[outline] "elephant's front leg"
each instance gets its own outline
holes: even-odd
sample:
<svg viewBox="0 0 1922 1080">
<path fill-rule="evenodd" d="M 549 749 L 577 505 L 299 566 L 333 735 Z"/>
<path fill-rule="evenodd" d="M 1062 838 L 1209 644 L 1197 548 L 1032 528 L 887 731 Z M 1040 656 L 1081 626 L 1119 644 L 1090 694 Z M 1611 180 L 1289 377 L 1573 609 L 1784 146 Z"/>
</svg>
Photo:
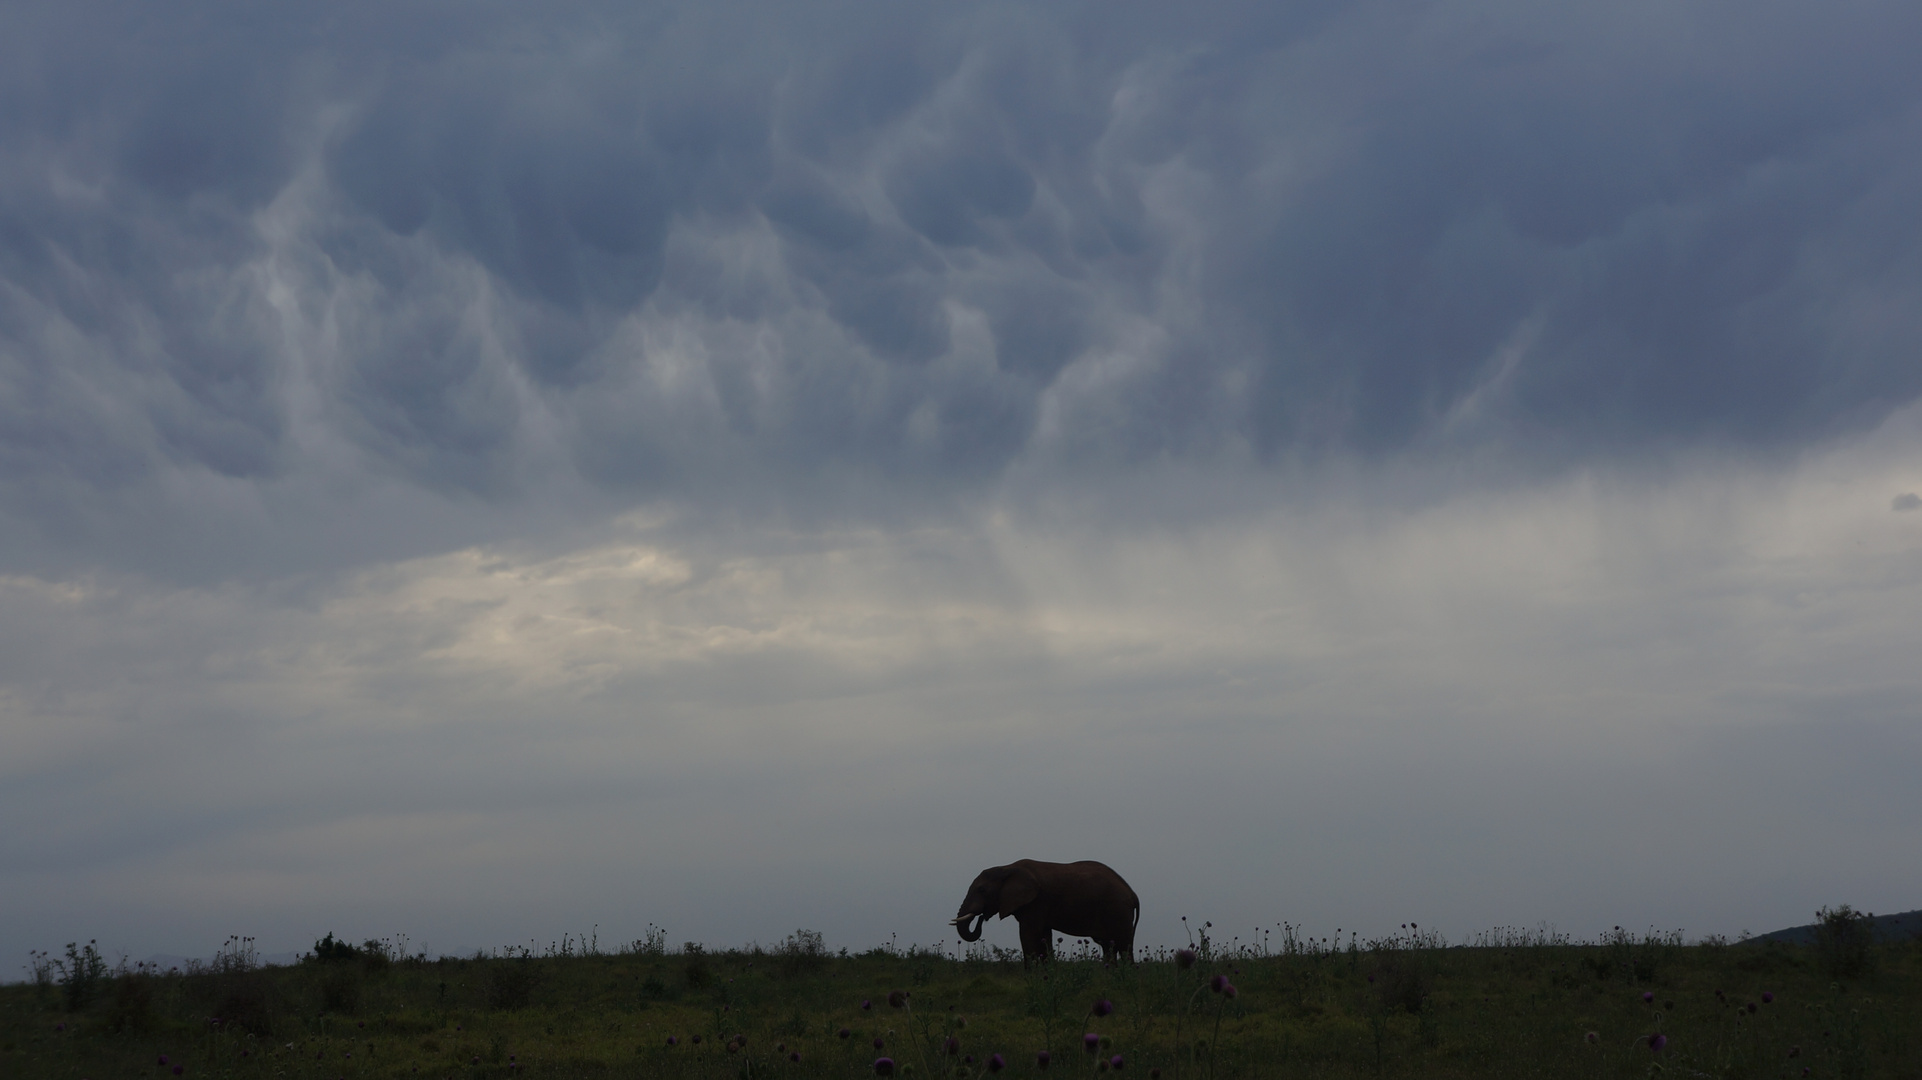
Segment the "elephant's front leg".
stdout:
<svg viewBox="0 0 1922 1080">
<path fill-rule="evenodd" d="M 1044 959 L 1052 959 L 1052 930 L 1046 921 L 1037 919 L 1025 919 L 1017 916 L 1019 924 L 1019 935 L 1025 959 L 1029 960 Z"/>
</svg>

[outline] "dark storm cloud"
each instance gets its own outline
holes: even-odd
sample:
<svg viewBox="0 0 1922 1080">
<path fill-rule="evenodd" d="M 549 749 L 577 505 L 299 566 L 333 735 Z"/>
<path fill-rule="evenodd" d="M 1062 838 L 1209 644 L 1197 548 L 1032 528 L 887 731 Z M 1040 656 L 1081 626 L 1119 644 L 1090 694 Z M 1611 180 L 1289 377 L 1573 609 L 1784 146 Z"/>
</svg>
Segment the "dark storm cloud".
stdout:
<svg viewBox="0 0 1922 1080">
<path fill-rule="evenodd" d="M 1922 26 L 1911 5 L 1630 5 L 1589 12 L 1362 4 L 1161 12 L 1098 4 L 907 13 L 890 5 L 705 5 L 671 8 L 343 5 L 310 16 L 231 6 L 8 6 L 0 93 L 0 494 L 17 531 L 54 533 L 173 472 L 281 485 L 371 472 L 456 499 L 506 500 L 561 478 L 614 494 L 730 501 L 834 481 L 933 497 L 990 483 L 1018 460 L 1112 467 L 1149 460 L 1426 454 L 1502 446 L 1549 465 L 1702 444 L 1784 449 L 1868 425 L 1922 393 L 1912 345 L 1922 327 L 1922 225 L 1908 204 L 1922 177 L 1922 82 L 1904 47 Z"/>
</svg>

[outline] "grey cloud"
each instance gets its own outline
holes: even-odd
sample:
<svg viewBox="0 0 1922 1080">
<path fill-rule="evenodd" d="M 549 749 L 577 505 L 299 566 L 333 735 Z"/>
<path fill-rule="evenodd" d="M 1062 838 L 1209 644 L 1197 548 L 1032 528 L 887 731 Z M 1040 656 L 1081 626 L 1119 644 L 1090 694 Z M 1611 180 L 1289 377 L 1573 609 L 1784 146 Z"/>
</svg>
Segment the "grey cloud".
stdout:
<svg viewBox="0 0 1922 1080">
<path fill-rule="evenodd" d="M 134 34 L 81 9 L 11 5 L 0 188 L 0 449 L 13 469 L 6 504 L 40 522 L 45 500 L 117 498 L 173 468 L 267 484 L 313 473 L 342 444 L 375 470 L 438 491 L 509 503 L 562 476 L 579 497 L 793 508 L 824 487 L 871 492 L 842 506 L 862 517 L 991 489 L 1002 476 L 1127 469 L 1141 462 L 1502 454 L 1544 469 L 1709 444 L 1783 452 L 1866 427 L 1922 393 L 1913 361 L 1922 238 L 1905 200 L 1922 166 L 1914 109 L 1922 84 L 1901 48 L 1920 17 L 1904 6 L 1864 3 L 1827 8 L 1817 23 L 1794 5 L 1613 8 L 1607 13 L 1315 5 L 1280 11 L 981 7 L 910 17 L 882 5 L 707 5 L 634 14 L 583 4 L 548 9 L 343 6 L 326 20 L 201 4 Z"/>
<path fill-rule="evenodd" d="M 1896 512 L 1905 512 L 1917 510 L 1922 510 L 1922 496 L 1912 492 L 1896 495 L 1891 503 L 1891 509 Z"/>
</svg>

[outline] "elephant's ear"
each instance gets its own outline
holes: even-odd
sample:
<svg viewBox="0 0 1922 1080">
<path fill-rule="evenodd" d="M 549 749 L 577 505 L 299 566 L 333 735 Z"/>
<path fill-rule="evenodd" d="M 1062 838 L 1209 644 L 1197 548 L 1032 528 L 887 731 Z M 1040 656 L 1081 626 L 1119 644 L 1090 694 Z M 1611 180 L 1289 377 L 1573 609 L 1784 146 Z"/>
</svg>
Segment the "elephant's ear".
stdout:
<svg viewBox="0 0 1922 1080">
<path fill-rule="evenodd" d="M 1040 892 L 1039 884 L 1031 873 L 1025 868 L 1017 868 L 1011 872 L 1004 882 L 1000 891 L 997 906 L 999 916 L 1005 918 L 1038 899 Z"/>
</svg>

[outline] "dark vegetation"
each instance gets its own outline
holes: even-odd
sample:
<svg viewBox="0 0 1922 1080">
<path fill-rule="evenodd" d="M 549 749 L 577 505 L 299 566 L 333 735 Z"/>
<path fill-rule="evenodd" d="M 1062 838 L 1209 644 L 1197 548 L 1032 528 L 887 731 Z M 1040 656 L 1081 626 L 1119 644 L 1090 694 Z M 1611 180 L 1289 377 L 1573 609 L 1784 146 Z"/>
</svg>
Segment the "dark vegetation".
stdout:
<svg viewBox="0 0 1922 1080">
<path fill-rule="evenodd" d="M 404 941 L 349 943 L 327 934 L 297 966 L 261 968 L 249 939 L 232 938 L 211 963 L 176 972 L 107 964 L 92 944 L 31 955 L 28 983 L 0 987 L 0 1075 L 12 1077 L 452 1078 L 559 1077 L 866 1077 L 884 1057 L 897 1077 L 1027 1076 L 1062 1075 L 1221 1077 L 1922 1077 L 1922 941 L 1877 941 L 1848 908 L 1822 912 L 1823 935 L 1811 944 L 1684 944 L 1679 934 L 1615 932 L 1582 944 L 1548 932 L 1492 932 L 1452 947 L 1412 925 L 1383 940 L 1302 939 L 1291 928 L 1222 946 L 1203 925 L 1191 949 L 1151 955 L 1132 967 L 1105 968 L 1085 949 L 1027 970 L 1013 952 L 978 946 L 964 955 L 910 947 L 829 954 L 818 934 L 802 931 L 772 947 L 670 950 L 661 931 L 609 953 L 591 938 L 462 959 L 409 954 Z"/>
</svg>

